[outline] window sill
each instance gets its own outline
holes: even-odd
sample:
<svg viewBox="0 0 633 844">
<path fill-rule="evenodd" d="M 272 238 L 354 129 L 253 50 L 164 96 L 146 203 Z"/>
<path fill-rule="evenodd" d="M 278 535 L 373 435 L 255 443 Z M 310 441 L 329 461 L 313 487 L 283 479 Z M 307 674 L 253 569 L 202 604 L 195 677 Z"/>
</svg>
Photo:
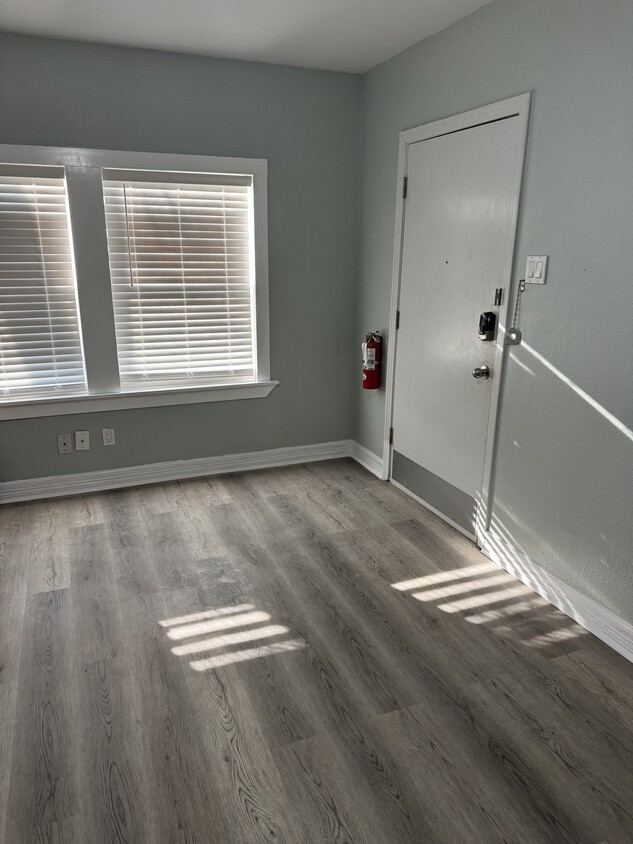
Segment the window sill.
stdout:
<svg viewBox="0 0 633 844">
<path fill-rule="evenodd" d="M 51 398 L 28 401 L 12 401 L 0 403 L 0 420 L 6 420 L 41 417 L 153 407 L 245 399 L 264 398 L 278 385 L 279 381 L 262 381 L 247 383 L 225 384 L 184 389 L 155 390 L 95 395 L 70 396 L 63 398 Z"/>
</svg>

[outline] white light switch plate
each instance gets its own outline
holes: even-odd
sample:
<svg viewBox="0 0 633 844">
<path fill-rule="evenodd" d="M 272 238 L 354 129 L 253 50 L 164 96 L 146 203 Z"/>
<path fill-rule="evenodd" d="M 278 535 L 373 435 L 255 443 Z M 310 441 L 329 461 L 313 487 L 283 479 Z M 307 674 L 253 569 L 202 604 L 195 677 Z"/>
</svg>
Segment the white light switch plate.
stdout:
<svg viewBox="0 0 633 844">
<path fill-rule="evenodd" d="M 528 256 L 527 259 L 525 279 L 526 283 L 531 284 L 545 284 L 548 259 L 548 255 L 542 255 L 540 256 Z"/>
</svg>

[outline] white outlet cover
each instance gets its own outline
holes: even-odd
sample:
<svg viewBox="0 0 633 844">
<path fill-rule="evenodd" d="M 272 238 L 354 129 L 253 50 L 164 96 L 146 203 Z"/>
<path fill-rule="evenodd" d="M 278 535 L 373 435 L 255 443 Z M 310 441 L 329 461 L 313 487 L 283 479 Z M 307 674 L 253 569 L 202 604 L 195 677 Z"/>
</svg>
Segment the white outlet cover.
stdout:
<svg viewBox="0 0 633 844">
<path fill-rule="evenodd" d="M 89 450 L 90 446 L 89 439 L 89 431 L 75 431 L 75 451 L 84 450 Z"/>
<path fill-rule="evenodd" d="M 69 433 L 65 434 L 57 434 L 57 442 L 58 454 L 72 453 L 73 449 L 72 444 L 72 435 Z"/>
<path fill-rule="evenodd" d="M 114 428 L 102 428 L 102 438 L 104 446 L 114 446 L 116 443 L 115 436 L 115 432 Z"/>
</svg>

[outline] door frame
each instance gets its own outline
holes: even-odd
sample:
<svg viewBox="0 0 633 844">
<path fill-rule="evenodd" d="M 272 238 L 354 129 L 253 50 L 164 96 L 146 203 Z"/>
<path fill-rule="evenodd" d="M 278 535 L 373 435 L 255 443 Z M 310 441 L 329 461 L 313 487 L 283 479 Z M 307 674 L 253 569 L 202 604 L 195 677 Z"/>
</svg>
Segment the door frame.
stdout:
<svg viewBox="0 0 633 844">
<path fill-rule="evenodd" d="M 476 541 L 481 548 L 484 544 L 490 524 L 496 450 L 500 389 L 505 373 L 505 329 L 511 312 L 510 307 L 516 292 L 511 279 L 515 258 L 518 217 L 523 178 L 531 98 L 531 92 L 523 94 L 403 131 L 399 135 L 396 208 L 390 313 L 387 335 L 387 340 L 393 338 L 386 361 L 386 394 L 383 457 L 383 479 L 391 480 L 392 453 L 393 449 L 389 435 L 393 420 L 397 342 L 396 317 L 399 306 L 405 215 L 404 181 L 407 176 L 409 145 L 515 116 L 519 122 L 520 146 L 517 163 L 508 237 L 510 246 L 503 272 L 504 301 L 501 307 L 497 337 L 495 344 L 490 406 L 485 450 L 481 492 L 477 502 Z M 462 532 L 468 534 L 446 516 L 424 502 L 420 502 Z"/>
</svg>

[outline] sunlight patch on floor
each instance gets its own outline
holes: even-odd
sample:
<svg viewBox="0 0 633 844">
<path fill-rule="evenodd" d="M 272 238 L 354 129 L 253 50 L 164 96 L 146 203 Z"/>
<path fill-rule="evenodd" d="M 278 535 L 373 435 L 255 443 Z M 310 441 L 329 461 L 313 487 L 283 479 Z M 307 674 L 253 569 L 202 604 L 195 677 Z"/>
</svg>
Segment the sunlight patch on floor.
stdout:
<svg viewBox="0 0 633 844">
<path fill-rule="evenodd" d="M 452 616 L 459 616 L 469 623 L 488 626 L 500 636 L 532 648 L 545 648 L 555 646 L 584 635 L 586 631 L 526 585 L 495 563 L 487 561 L 478 564 L 432 574 L 390 584 L 398 592 L 406 592 L 414 599 Z"/>
<path fill-rule="evenodd" d="M 169 641 L 183 643 L 172 646 L 171 651 L 175 656 L 197 656 L 212 651 L 224 651 L 204 658 L 193 659 L 189 664 L 196 671 L 201 672 L 277 654 L 298 650 L 305 647 L 306 643 L 302 639 L 288 638 L 290 631 L 288 627 L 278 624 L 271 624 L 271 615 L 258 609 L 251 603 L 206 610 L 160 621 Z M 209 637 L 210 632 L 218 635 Z M 278 637 L 278 641 L 270 642 Z"/>
<path fill-rule="evenodd" d="M 525 613 L 533 610 L 536 608 L 542 608 L 547 606 L 547 602 L 538 595 L 534 596 L 524 601 L 514 603 L 509 606 L 491 608 L 482 612 L 468 616 L 468 621 L 473 624 L 491 624 L 502 621 L 506 617 Z"/>
<path fill-rule="evenodd" d="M 438 604 L 438 608 L 448 613 L 462 612 L 471 609 L 489 605 L 517 597 L 524 597 L 528 595 L 533 591 L 521 584 L 517 584 L 506 588 L 464 598 L 459 600 Z"/>
<path fill-rule="evenodd" d="M 288 633 L 288 628 L 280 625 L 271 625 L 266 627 L 235 633 L 227 634 L 223 634 L 213 638 L 196 641 L 172 648 L 172 652 L 176 655 L 184 655 L 191 654 L 228 647 L 237 644 L 256 641 Z"/>
<path fill-rule="evenodd" d="M 167 634 L 169 638 L 178 640 L 206 634 L 214 632 L 257 623 L 270 621 L 271 617 L 269 614 L 259 611 L 255 611 L 232 616 L 201 621 L 186 625 L 169 629 Z"/>
<path fill-rule="evenodd" d="M 412 596 L 418 600 L 425 601 L 439 600 L 445 597 L 451 597 L 457 594 L 483 589 L 498 585 L 509 585 L 517 582 L 508 574 L 503 572 L 497 575 L 491 574 L 489 577 L 454 583 L 450 585 L 418 592 L 412 593 Z"/>
<path fill-rule="evenodd" d="M 245 604 L 232 607 L 226 607 L 214 610 L 208 610 L 163 620 L 159 622 L 162 627 L 168 627 L 185 624 L 205 619 L 214 618 L 219 616 L 232 615 L 255 609 L 254 605 L 250 604 Z"/>
<path fill-rule="evenodd" d="M 301 640 L 289 640 L 272 644 L 215 656 L 202 660 L 197 660 L 190 663 L 194 670 L 201 671 L 217 668 L 231 664 L 300 649 L 304 647 L 305 643 Z"/>
<path fill-rule="evenodd" d="M 391 584 L 393 588 L 399 591 L 408 591 L 411 589 L 420 588 L 430 585 L 457 581 L 469 577 L 489 573 L 494 574 L 500 571 L 500 567 L 490 562 L 483 562 L 483 563 L 456 569 L 449 571 L 442 571 L 416 578 Z"/>
</svg>

